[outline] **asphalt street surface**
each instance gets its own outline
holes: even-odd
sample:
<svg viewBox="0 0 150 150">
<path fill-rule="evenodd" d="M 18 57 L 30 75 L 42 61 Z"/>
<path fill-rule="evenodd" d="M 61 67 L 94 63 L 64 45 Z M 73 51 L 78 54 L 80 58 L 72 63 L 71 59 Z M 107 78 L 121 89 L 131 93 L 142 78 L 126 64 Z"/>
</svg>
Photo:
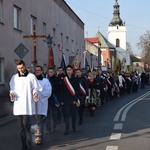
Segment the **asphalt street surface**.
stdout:
<svg viewBox="0 0 150 150">
<path fill-rule="evenodd" d="M 58 126 L 58 131 L 49 135 L 44 135 L 44 141 L 42 145 L 35 145 L 35 150 L 150 150 L 150 86 L 147 86 L 146 89 L 141 89 L 136 93 L 129 94 L 125 94 L 119 98 L 113 100 L 105 103 L 101 108 L 96 109 L 94 117 L 90 117 L 86 108 L 84 114 L 83 125 L 78 125 L 78 119 L 77 122 L 77 132 L 72 132 L 68 135 L 64 135 L 64 130 L 65 128 L 63 120 Z M 11 119 L 11 120 L 0 125 L 0 150 L 21 150 L 21 143 L 18 131 L 18 125 L 16 119 Z M 2 123 L 2 119 L 0 122 Z"/>
</svg>

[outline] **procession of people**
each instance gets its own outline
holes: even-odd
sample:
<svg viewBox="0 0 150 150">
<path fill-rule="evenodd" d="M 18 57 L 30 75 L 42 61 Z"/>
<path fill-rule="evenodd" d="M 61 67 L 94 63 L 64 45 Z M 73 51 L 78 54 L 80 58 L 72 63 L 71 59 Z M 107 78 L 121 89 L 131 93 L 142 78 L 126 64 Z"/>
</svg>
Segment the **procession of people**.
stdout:
<svg viewBox="0 0 150 150">
<path fill-rule="evenodd" d="M 103 72 L 100 67 L 96 70 L 86 72 L 85 68 L 74 70 L 73 66 L 71 65 L 66 66 L 65 70 L 61 67 L 58 68 L 57 71 L 51 66 L 46 73 L 43 72 L 43 68 L 40 66 L 35 66 L 35 73 L 31 73 L 27 68 L 23 60 L 19 60 L 16 65 L 17 73 L 13 75 L 10 81 L 10 98 L 14 105 L 13 109 L 13 113 L 18 119 L 19 130 L 22 144 L 21 150 L 32 150 L 34 149 L 32 141 L 32 137 L 35 133 L 35 143 L 38 144 L 42 144 L 44 137 L 48 135 L 58 131 L 58 124 L 65 122 L 64 135 L 68 135 L 72 132 L 77 132 L 77 123 L 81 126 L 84 122 L 85 111 L 87 111 L 90 117 L 94 117 L 96 114 L 96 109 L 103 107 L 107 101 L 112 101 L 115 99 L 121 99 L 121 95 L 125 96 L 129 94 L 136 93 L 139 88 L 143 89 L 145 88 L 145 84 L 149 84 L 150 73 L 142 72 L 140 75 L 135 72 L 130 73 L 118 71 L 119 72 L 107 71 Z M 35 128 L 34 134 L 31 132 L 31 128 L 36 124 L 38 128 Z"/>
</svg>

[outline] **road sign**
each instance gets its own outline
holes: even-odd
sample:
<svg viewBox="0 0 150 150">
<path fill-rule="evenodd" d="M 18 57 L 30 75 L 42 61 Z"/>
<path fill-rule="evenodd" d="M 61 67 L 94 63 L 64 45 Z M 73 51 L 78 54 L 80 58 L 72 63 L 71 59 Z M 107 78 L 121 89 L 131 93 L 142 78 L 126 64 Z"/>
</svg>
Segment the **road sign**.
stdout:
<svg viewBox="0 0 150 150">
<path fill-rule="evenodd" d="M 21 43 L 14 51 L 19 57 L 20 58 L 22 59 L 29 51 L 25 46 Z"/>
</svg>

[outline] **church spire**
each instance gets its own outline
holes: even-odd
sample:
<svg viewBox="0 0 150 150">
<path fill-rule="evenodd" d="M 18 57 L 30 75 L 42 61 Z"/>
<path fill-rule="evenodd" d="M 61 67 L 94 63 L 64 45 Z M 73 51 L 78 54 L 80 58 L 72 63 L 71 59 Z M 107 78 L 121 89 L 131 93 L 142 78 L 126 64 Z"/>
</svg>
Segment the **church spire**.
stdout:
<svg viewBox="0 0 150 150">
<path fill-rule="evenodd" d="M 114 26 L 118 25 L 122 26 L 125 25 L 120 17 L 120 10 L 119 9 L 120 5 L 118 4 L 118 0 L 115 0 L 115 3 L 113 7 L 114 8 L 113 17 L 113 18 L 110 23 L 109 26 Z"/>
</svg>

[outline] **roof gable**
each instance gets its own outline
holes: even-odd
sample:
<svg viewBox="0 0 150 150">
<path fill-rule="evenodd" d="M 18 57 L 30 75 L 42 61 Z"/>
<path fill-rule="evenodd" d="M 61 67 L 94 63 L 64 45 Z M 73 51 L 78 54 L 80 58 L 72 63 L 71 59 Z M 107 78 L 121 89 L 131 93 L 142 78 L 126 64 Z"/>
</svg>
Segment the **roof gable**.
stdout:
<svg viewBox="0 0 150 150">
<path fill-rule="evenodd" d="M 96 35 L 94 36 L 97 37 L 98 37 L 101 42 L 101 48 L 107 48 L 116 49 L 114 45 L 113 47 L 113 43 L 112 45 L 102 34 L 98 31 Z"/>
</svg>

